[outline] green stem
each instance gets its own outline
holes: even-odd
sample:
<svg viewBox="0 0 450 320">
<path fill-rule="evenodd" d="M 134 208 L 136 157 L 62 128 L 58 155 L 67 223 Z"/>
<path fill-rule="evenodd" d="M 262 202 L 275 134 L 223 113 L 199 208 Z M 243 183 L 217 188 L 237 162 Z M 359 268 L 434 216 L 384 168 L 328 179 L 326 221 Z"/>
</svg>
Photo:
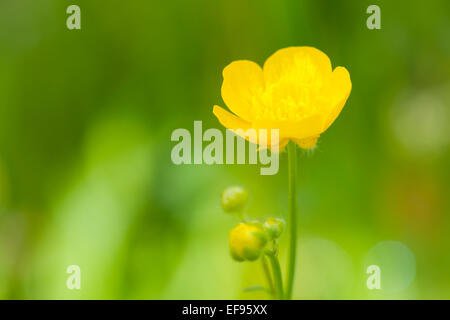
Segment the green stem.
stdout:
<svg viewBox="0 0 450 320">
<path fill-rule="evenodd" d="M 281 300 L 284 299 L 283 285 L 282 281 L 281 270 L 279 262 L 277 256 L 276 256 L 272 253 L 268 253 L 265 255 L 267 255 L 270 261 L 272 269 L 273 277 L 275 288 L 277 298 Z"/>
<path fill-rule="evenodd" d="M 275 290 L 271 275 L 267 262 L 266 258 L 263 254 L 261 257 L 261 262 L 263 267 L 264 273 L 265 274 L 271 295 L 274 296 L 275 294 Z"/>
<path fill-rule="evenodd" d="M 296 199 L 296 171 L 297 165 L 296 144 L 291 141 L 288 145 L 288 181 L 289 185 L 288 198 L 288 220 L 290 236 L 289 254 L 288 261 L 287 277 L 286 288 L 286 299 L 291 299 L 292 295 L 294 280 L 296 257 L 297 234 Z"/>
<path fill-rule="evenodd" d="M 236 213 L 237 217 L 242 221 L 240 222 L 245 222 L 246 218 L 245 220 L 245 215 L 244 210 L 240 210 L 242 211 L 237 211 Z"/>
</svg>

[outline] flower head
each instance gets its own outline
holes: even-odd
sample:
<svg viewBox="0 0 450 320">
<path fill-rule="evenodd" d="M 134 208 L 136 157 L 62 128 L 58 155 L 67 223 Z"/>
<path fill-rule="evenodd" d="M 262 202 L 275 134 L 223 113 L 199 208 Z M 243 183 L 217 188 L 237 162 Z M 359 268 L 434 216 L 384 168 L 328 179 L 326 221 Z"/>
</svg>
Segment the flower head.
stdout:
<svg viewBox="0 0 450 320">
<path fill-rule="evenodd" d="M 267 242 L 267 236 L 262 227 L 257 223 L 240 223 L 230 231 L 229 242 L 231 255 L 235 260 L 240 261 L 248 260 L 252 261 L 257 259 L 261 254 L 263 249 Z"/>
<path fill-rule="evenodd" d="M 245 130 L 252 129 L 279 129 L 279 143 L 267 141 L 267 145 L 281 149 L 291 140 L 295 141 L 301 148 L 310 148 L 314 146 L 319 136 L 332 124 L 339 114 L 348 98 L 352 87 L 349 72 L 343 67 L 336 67 L 333 71 L 329 57 L 321 51 L 312 47 L 290 47 L 279 50 L 266 60 L 262 69 L 258 64 L 251 61 L 243 60 L 234 61 L 223 70 L 222 98 L 233 114 L 218 106 L 214 106 L 213 112 L 223 126 L 230 130 L 241 129 Z M 258 136 L 256 141 L 251 142 L 260 143 Z"/>
</svg>

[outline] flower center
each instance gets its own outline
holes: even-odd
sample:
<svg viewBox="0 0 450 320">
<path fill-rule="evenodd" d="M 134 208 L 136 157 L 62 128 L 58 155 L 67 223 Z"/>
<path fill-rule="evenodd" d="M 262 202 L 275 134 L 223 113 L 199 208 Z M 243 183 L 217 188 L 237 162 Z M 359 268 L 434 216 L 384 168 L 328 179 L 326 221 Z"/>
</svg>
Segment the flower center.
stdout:
<svg viewBox="0 0 450 320">
<path fill-rule="evenodd" d="M 299 121 L 318 112 L 317 103 L 322 88 L 326 80 L 313 64 L 306 64 L 303 68 L 301 73 L 293 71 L 286 72 L 276 81 L 266 84 L 265 88 L 259 94 L 254 96 L 253 106 L 255 118 L 257 120 L 294 121 Z"/>
</svg>

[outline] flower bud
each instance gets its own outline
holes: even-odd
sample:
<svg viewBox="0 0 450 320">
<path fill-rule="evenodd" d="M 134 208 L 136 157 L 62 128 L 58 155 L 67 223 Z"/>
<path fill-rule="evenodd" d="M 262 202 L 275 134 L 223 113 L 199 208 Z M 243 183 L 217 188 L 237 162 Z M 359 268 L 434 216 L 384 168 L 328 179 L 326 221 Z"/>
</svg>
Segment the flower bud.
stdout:
<svg viewBox="0 0 450 320">
<path fill-rule="evenodd" d="M 235 260 L 240 261 L 248 260 L 252 261 L 258 259 L 265 246 L 267 242 L 267 236 L 262 228 L 256 224 L 250 223 L 240 223 L 230 231 L 229 242 L 231 255 Z"/>
<path fill-rule="evenodd" d="M 279 238 L 284 229 L 285 225 L 285 223 L 283 219 L 279 218 L 270 218 L 265 221 L 265 222 L 263 226 L 264 230 L 267 234 L 271 240 Z"/>
<path fill-rule="evenodd" d="M 224 211 L 228 213 L 242 213 L 247 203 L 248 197 L 248 192 L 244 189 L 240 187 L 236 186 L 234 187 L 229 187 L 225 189 L 221 196 L 221 205 Z"/>
</svg>

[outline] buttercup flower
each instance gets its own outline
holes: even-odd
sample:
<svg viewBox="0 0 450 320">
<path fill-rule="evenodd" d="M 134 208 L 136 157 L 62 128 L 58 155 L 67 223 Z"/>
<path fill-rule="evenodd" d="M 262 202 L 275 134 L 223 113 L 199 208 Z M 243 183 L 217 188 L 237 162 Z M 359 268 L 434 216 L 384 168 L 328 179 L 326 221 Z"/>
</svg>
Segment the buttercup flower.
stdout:
<svg viewBox="0 0 450 320">
<path fill-rule="evenodd" d="M 233 114 L 218 106 L 214 106 L 213 112 L 221 124 L 232 130 L 241 129 L 246 130 L 255 128 L 258 134 L 258 129 L 279 129 L 279 145 L 268 141 L 272 148 L 282 150 L 291 139 L 303 148 L 310 148 L 314 146 L 319 136 L 330 127 L 341 111 L 349 96 L 352 86 L 349 73 L 344 67 L 336 67 L 333 71 L 331 63 L 327 55 L 318 49 L 311 47 L 289 47 L 279 50 L 266 60 L 262 69 L 258 64 L 251 61 L 245 60 L 234 61 L 223 70 L 222 98 Z M 257 135 L 255 143 L 261 142 Z"/>
</svg>

